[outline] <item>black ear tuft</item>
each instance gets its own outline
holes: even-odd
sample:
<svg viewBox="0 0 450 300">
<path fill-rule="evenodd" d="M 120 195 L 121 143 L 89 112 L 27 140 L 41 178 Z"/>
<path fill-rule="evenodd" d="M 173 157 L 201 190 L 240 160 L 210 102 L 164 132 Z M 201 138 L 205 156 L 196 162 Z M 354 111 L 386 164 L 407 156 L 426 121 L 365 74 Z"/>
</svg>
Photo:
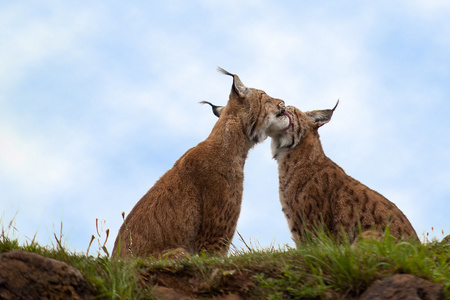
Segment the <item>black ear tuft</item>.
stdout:
<svg viewBox="0 0 450 300">
<path fill-rule="evenodd" d="M 248 90 L 247 88 L 242 82 L 238 76 L 227 71 L 220 67 L 217 67 L 217 70 L 222 73 L 233 77 L 233 84 L 232 91 L 237 94 L 240 98 L 245 98 L 246 95 Z"/>
<path fill-rule="evenodd" d="M 218 66 L 217 69 L 218 71 L 226 75 L 233 76 L 235 75 Z"/>
<path fill-rule="evenodd" d="M 223 106 L 217 106 L 207 101 L 201 101 L 198 103 L 205 104 L 209 104 L 212 108 L 212 110 L 215 116 L 220 117 L 221 110 L 223 109 Z"/>
<path fill-rule="evenodd" d="M 337 107 L 339 103 L 339 99 L 338 99 L 336 104 L 332 110 L 334 113 L 334 111 Z"/>
</svg>

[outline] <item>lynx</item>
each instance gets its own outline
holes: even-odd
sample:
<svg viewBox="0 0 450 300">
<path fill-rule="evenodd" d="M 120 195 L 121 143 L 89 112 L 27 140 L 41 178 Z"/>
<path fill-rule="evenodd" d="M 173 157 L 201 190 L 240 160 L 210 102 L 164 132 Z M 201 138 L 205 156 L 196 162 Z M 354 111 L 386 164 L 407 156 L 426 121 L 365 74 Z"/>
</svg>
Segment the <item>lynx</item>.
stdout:
<svg viewBox="0 0 450 300">
<path fill-rule="evenodd" d="M 416 233 L 408 220 L 398 207 L 380 194 L 347 175 L 340 167 L 325 155 L 319 138 L 318 129 L 323 125 L 329 122 L 337 105 L 333 109 L 304 112 L 289 105 L 285 110 L 292 120 L 292 124 L 289 129 L 272 137 L 271 145 L 273 157 L 278 162 L 279 180 L 279 193 L 283 211 L 294 239 L 302 241 L 306 230 L 310 231 L 319 226 L 324 226 L 334 236 L 339 238 L 342 228 L 347 235 L 350 241 L 354 241 L 360 231 L 373 230 L 383 231 L 389 223 L 391 235 L 400 238 L 409 238 L 418 239 Z"/>
<path fill-rule="evenodd" d="M 125 257 L 134 256 L 157 256 L 171 251 L 194 254 L 203 251 L 212 251 L 226 254 L 234 234 L 240 212 L 243 190 L 244 164 L 250 149 L 256 144 L 290 126 L 290 119 L 285 113 L 284 101 L 269 96 L 261 90 L 246 87 L 237 76 L 219 68 L 220 72 L 233 77 L 232 89 L 226 106 L 222 107 L 213 106 L 213 111 L 219 118 L 207 139 L 186 152 L 150 189 L 131 210 L 120 229 L 114 245 L 113 256 Z"/>
</svg>

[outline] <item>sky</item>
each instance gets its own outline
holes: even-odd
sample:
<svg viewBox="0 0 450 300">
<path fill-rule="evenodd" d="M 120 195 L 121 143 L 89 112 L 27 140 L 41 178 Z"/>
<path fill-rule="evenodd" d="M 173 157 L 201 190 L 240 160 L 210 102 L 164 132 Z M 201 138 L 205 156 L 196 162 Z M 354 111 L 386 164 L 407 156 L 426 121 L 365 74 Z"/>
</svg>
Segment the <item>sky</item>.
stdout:
<svg viewBox="0 0 450 300">
<path fill-rule="evenodd" d="M 152 1 L 3 1 L 0 5 L 0 214 L 4 232 L 26 243 L 34 240 L 43 245 L 56 245 L 55 235 L 71 251 L 86 252 L 93 234 L 96 238 L 90 251 L 98 251 L 98 243 L 104 244 L 107 228 L 111 233 L 106 245 L 110 252 L 123 217 L 182 154 L 208 136 L 216 121 L 209 107 L 198 104 L 202 99 L 224 106 L 228 98 L 233 80 L 215 71 L 217 66 L 239 75 L 246 86 L 260 89 L 304 111 L 331 108 L 341 99 L 331 121 L 319 130 L 324 152 L 351 176 L 386 196 L 404 212 L 421 238 L 427 233 L 439 239 L 450 233 L 450 117 L 450 2 L 434 0 L 384 1 L 238 1 L 234 0 Z M 251 149 L 246 162 L 243 203 L 237 229 L 246 243 L 261 247 L 294 245 L 279 203 L 277 165 L 272 158 L 269 139 Z M 244 247 L 236 234 L 233 245 Z"/>
</svg>

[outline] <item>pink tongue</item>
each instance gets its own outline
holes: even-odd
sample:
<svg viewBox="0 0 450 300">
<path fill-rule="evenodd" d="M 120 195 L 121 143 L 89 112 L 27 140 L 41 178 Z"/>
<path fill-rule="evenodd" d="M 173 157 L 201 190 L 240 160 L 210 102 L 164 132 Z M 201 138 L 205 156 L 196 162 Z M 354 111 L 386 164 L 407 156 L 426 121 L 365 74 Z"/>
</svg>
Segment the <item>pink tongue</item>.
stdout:
<svg viewBox="0 0 450 300">
<path fill-rule="evenodd" d="M 288 112 L 283 113 L 289 118 L 289 125 L 282 131 L 287 131 L 291 126 L 292 125 L 292 121 L 291 117 Z"/>
</svg>

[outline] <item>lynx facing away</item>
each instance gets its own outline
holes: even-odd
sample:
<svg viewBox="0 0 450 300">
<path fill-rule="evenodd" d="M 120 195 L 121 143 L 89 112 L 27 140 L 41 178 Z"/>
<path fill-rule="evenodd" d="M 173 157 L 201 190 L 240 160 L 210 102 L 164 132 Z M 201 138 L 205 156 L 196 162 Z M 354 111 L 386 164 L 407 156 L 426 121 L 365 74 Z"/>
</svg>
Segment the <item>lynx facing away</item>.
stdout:
<svg viewBox="0 0 450 300">
<path fill-rule="evenodd" d="M 417 235 L 405 215 L 391 202 L 380 194 L 347 175 L 342 169 L 325 155 L 320 142 L 318 131 L 319 127 L 330 121 L 336 105 L 332 110 L 322 110 L 306 112 L 305 113 L 294 107 L 288 105 L 286 113 L 292 117 L 292 126 L 287 130 L 273 137 L 271 142 L 272 152 L 279 165 L 279 193 L 283 211 L 294 239 L 301 240 L 305 229 L 310 230 L 314 227 L 324 225 L 333 235 L 338 237 L 342 228 L 352 242 L 359 232 L 359 223 L 362 231 L 375 229 L 382 231 L 389 223 L 392 236 L 417 239 Z"/>
<path fill-rule="evenodd" d="M 260 90 L 245 87 L 237 76 L 219 68 L 222 73 L 233 77 L 233 84 L 227 105 L 223 107 L 213 107 L 219 118 L 207 139 L 189 150 L 174 164 L 173 168 L 165 173 L 132 209 L 120 229 L 114 245 L 113 256 L 145 256 L 156 255 L 176 249 L 191 253 L 197 253 L 202 250 L 211 251 L 226 252 L 233 237 L 240 212 L 243 189 L 244 165 L 249 150 L 257 143 L 290 126 L 290 118 L 285 115 L 284 101 L 272 98 Z"/>
</svg>

